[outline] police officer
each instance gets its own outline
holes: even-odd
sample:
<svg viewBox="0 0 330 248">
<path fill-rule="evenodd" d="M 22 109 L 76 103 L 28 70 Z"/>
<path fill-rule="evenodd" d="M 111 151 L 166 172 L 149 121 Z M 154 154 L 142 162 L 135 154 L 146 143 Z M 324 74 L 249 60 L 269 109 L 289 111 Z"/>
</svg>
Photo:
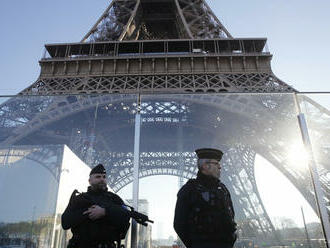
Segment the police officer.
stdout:
<svg viewBox="0 0 330 248">
<path fill-rule="evenodd" d="M 199 149 L 195 151 L 198 157 L 198 173 L 196 179 L 190 179 L 179 191 L 177 195 L 177 201 L 175 211 L 174 224 L 174 228 L 179 237 L 187 248 L 232 248 L 236 240 L 236 224 L 234 220 L 234 211 L 229 191 L 219 180 L 220 176 L 221 166 L 220 161 L 223 155 L 220 150 L 204 148 L 206 149 Z"/>
<path fill-rule="evenodd" d="M 124 238 L 129 226 L 129 212 L 125 209 L 123 200 L 117 195 L 108 191 L 107 192 L 106 177 L 106 171 L 102 164 L 99 164 L 91 170 L 89 180 L 90 185 L 86 193 L 77 194 L 76 190 L 72 195 L 70 201 L 65 211 L 62 216 L 62 227 L 66 230 L 71 228 L 73 236 L 69 243 L 68 247 L 77 248 L 107 248 L 114 247 L 114 242 Z"/>
</svg>

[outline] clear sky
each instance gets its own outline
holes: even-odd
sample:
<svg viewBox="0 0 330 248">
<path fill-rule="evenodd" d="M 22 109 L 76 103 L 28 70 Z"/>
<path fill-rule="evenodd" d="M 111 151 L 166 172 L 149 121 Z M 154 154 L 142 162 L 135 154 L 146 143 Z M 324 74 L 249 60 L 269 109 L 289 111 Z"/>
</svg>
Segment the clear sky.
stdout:
<svg viewBox="0 0 330 248">
<path fill-rule="evenodd" d="M 239 0 L 235 1 L 215 0 L 207 0 L 215 13 L 234 37 L 267 37 L 269 49 L 274 55 L 272 63 L 273 70 L 278 77 L 301 91 L 330 91 L 330 73 L 328 73 L 330 66 L 330 16 L 328 12 L 330 8 L 330 0 L 319 0 L 315 1 L 305 0 Z M 29 1 L 9 0 L 0 0 L 1 55 L 0 66 L 1 79 L 0 84 L 0 95 L 9 94 L 15 94 L 32 84 L 37 78 L 40 72 L 38 62 L 42 55 L 44 43 L 71 42 L 77 42 L 86 34 L 106 8 L 110 0 L 33 0 Z"/>
</svg>

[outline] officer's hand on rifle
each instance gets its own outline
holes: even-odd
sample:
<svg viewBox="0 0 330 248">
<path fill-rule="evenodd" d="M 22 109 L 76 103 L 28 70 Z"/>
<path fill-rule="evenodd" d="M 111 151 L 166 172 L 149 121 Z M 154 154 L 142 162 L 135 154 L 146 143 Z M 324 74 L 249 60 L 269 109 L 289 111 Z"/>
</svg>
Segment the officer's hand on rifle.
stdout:
<svg viewBox="0 0 330 248">
<path fill-rule="evenodd" d="M 92 206 L 87 209 L 89 210 L 87 210 L 82 214 L 88 214 L 88 217 L 92 220 L 94 220 L 102 218 L 104 215 L 105 217 L 105 209 L 97 205 L 92 205 Z"/>
</svg>

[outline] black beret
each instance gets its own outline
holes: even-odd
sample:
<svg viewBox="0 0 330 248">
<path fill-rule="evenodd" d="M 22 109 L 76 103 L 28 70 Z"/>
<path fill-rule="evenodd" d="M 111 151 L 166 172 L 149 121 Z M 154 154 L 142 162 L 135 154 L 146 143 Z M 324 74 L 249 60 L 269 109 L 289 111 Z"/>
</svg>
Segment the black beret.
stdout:
<svg viewBox="0 0 330 248">
<path fill-rule="evenodd" d="M 213 159 L 218 160 L 220 161 L 223 155 L 223 152 L 219 150 L 210 148 L 200 148 L 202 149 L 198 149 L 195 151 L 199 159 Z"/>
<path fill-rule="evenodd" d="M 90 173 L 90 175 L 95 174 L 106 174 L 106 171 L 103 165 L 101 164 L 99 164 L 93 168 Z"/>
</svg>

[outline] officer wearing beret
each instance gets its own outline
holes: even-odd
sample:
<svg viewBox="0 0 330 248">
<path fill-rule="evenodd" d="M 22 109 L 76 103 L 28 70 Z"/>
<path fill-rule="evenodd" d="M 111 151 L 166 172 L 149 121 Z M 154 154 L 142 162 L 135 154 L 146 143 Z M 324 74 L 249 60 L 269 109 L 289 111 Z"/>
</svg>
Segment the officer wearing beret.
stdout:
<svg viewBox="0 0 330 248">
<path fill-rule="evenodd" d="M 69 203 L 65 211 L 62 216 L 62 227 L 66 230 L 71 229 L 73 236 L 69 243 L 68 247 L 75 248 L 107 248 L 114 247 L 114 241 L 118 241 L 124 239 L 129 226 L 129 212 L 125 209 L 123 200 L 117 195 L 108 191 L 107 192 L 106 177 L 106 171 L 102 164 L 99 164 L 91 170 L 89 180 L 90 187 L 89 185 L 87 192 L 79 194 L 78 195 L 76 190 L 72 195 Z"/>
<path fill-rule="evenodd" d="M 236 224 L 234 220 L 234 211 L 229 191 L 219 180 L 221 168 L 220 160 L 224 154 L 219 150 L 215 149 L 203 148 L 195 151 L 198 157 L 198 173 L 196 179 L 190 179 L 179 191 L 177 195 L 177 201 L 175 211 L 174 224 L 174 228 L 179 237 L 187 248 L 232 248 L 236 240 Z"/>
</svg>

